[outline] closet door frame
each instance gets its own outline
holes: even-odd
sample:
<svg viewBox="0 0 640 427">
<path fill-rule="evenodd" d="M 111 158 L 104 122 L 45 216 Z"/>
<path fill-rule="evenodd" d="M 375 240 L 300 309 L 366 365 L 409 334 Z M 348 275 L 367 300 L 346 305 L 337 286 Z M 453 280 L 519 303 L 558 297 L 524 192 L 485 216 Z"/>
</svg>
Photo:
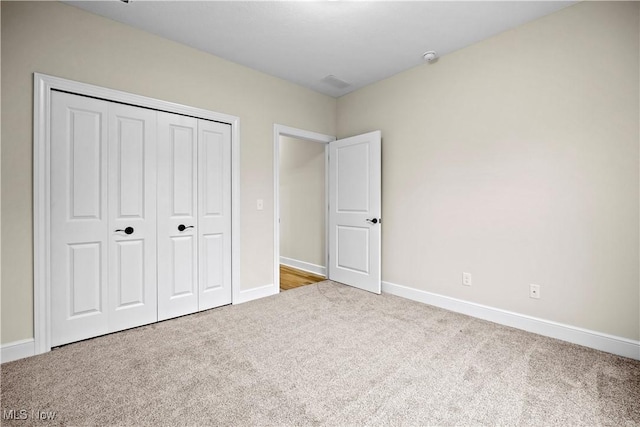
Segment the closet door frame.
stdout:
<svg viewBox="0 0 640 427">
<path fill-rule="evenodd" d="M 34 334 L 34 354 L 41 354 L 51 350 L 51 300 L 50 285 L 51 254 L 50 203 L 51 192 L 50 183 L 51 162 L 50 143 L 51 92 L 55 90 L 146 108 L 184 115 L 229 124 L 231 128 L 231 190 L 232 194 L 231 207 L 231 263 L 232 303 L 241 302 L 240 295 L 240 187 L 240 121 L 239 117 L 165 101 L 34 72 L 33 173 L 33 216 L 34 228 L 33 232 L 34 254 L 34 304 L 33 308 Z"/>
</svg>

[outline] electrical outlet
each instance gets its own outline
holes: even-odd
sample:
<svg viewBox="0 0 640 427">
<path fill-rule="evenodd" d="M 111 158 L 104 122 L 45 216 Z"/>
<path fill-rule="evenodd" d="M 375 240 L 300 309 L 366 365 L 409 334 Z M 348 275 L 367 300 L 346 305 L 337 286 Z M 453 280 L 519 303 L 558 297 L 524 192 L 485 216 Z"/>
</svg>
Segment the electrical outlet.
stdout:
<svg viewBox="0 0 640 427">
<path fill-rule="evenodd" d="M 469 286 L 473 285 L 472 284 L 472 275 L 469 273 L 463 272 L 462 275 L 462 285 Z"/>
<path fill-rule="evenodd" d="M 530 298 L 539 299 L 540 299 L 540 286 L 536 284 L 530 284 Z"/>
<path fill-rule="evenodd" d="M 257 199 L 257 210 L 263 210 L 264 208 L 264 204 L 263 199 Z"/>
</svg>

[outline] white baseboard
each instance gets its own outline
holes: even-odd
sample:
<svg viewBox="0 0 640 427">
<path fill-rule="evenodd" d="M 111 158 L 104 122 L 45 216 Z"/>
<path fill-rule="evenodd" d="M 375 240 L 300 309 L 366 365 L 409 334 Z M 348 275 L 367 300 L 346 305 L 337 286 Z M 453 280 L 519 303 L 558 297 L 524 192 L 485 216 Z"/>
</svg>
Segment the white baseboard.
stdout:
<svg viewBox="0 0 640 427">
<path fill-rule="evenodd" d="M 483 305 L 433 293 L 387 282 L 382 282 L 382 292 L 402 297 L 496 323 L 534 333 L 634 359 L 640 360 L 640 341 L 633 340 L 546 320 Z"/>
<path fill-rule="evenodd" d="M 633 359 L 640 360 L 640 341 L 633 340 L 529 316 L 458 299 L 408 287 L 388 282 L 382 282 L 382 288 L 383 292 L 460 313 L 545 336 L 562 340 Z M 33 338 L 0 345 L 0 362 L 4 363 L 35 355 L 35 344 Z M 237 304 L 277 294 L 280 290 L 275 286 L 272 284 L 241 291 L 238 300 L 232 303 Z"/>
<path fill-rule="evenodd" d="M 233 304 L 238 304 L 269 296 L 274 295 L 279 293 L 279 287 L 274 286 L 273 284 L 270 284 L 254 288 L 240 291 L 237 300 L 233 300 Z"/>
<path fill-rule="evenodd" d="M 12 361 L 35 355 L 35 343 L 33 338 L 27 339 L 4 344 L 0 346 L 0 362 L 3 363 Z"/>
<path fill-rule="evenodd" d="M 280 264 L 319 275 L 326 277 L 326 267 L 294 259 L 281 256 L 280 259 Z"/>
</svg>

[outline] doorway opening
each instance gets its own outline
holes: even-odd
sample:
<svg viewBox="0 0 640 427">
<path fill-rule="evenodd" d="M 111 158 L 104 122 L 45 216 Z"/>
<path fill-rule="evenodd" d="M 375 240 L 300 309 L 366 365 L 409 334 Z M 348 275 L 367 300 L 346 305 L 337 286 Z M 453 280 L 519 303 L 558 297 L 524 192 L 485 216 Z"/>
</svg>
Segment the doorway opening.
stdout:
<svg viewBox="0 0 640 427">
<path fill-rule="evenodd" d="M 286 136 L 280 136 L 280 162 L 279 167 L 280 181 L 279 188 L 280 222 L 280 290 L 287 290 L 325 280 L 326 276 L 325 253 L 325 218 L 326 214 L 325 203 L 325 167 L 324 144 Z"/>
<path fill-rule="evenodd" d="M 327 165 L 328 153 L 327 144 L 335 139 L 335 137 L 283 126 L 274 125 L 274 198 L 275 202 L 274 271 L 274 285 L 278 287 L 278 291 L 287 290 L 321 281 L 328 277 L 327 246 Z"/>
</svg>

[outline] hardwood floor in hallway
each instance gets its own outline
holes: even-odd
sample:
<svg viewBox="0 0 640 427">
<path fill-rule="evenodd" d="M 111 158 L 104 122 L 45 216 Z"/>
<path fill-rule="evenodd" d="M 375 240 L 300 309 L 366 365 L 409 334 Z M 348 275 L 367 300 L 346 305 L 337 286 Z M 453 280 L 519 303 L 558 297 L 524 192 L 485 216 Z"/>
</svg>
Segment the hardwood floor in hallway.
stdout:
<svg viewBox="0 0 640 427">
<path fill-rule="evenodd" d="M 326 280 L 325 277 L 280 264 L 280 290 L 284 291 Z"/>
</svg>

